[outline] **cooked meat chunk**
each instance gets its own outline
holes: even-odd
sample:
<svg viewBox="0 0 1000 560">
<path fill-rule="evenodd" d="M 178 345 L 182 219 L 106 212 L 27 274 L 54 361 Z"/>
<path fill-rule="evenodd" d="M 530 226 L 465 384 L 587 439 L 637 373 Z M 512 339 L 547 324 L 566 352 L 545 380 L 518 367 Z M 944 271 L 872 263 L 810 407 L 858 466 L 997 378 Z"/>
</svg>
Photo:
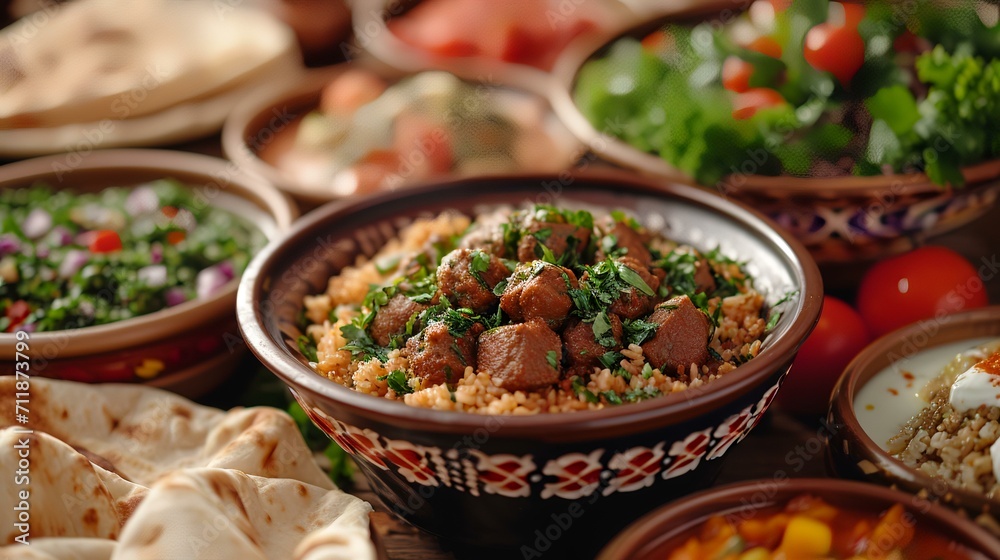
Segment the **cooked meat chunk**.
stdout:
<svg viewBox="0 0 1000 560">
<path fill-rule="evenodd" d="M 659 325 L 653 337 L 641 345 L 648 363 L 667 374 L 682 373 L 687 371 L 692 363 L 700 366 L 706 363 L 709 357 L 707 347 L 710 328 L 708 318 L 691 301 L 687 295 L 670 299 L 657 307 L 647 320 Z"/>
<path fill-rule="evenodd" d="M 477 367 L 477 339 L 484 329 L 482 323 L 474 323 L 468 331 L 459 337 L 453 336 L 444 322 L 437 322 L 429 325 L 418 335 L 407 341 L 403 354 L 409 361 L 410 368 L 415 376 L 422 378 L 424 386 L 429 386 L 456 382 L 462 378 L 467 366 Z"/>
<path fill-rule="evenodd" d="M 578 288 L 578 283 L 574 273 L 568 269 L 538 260 L 528 263 L 522 263 L 518 265 L 500 299 L 500 308 L 515 321 L 521 322 L 537 319 L 543 321 L 552 329 L 559 329 L 572 309 L 573 303 L 568 293 L 570 289 Z"/>
<path fill-rule="evenodd" d="M 518 246 L 517 256 L 519 261 L 528 262 L 541 258 L 541 250 L 536 248 L 540 241 L 548 248 L 556 258 L 562 257 L 571 247 L 577 254 L 581 254 L 589 244 L 591 233 L 590 229 L 566 223 L 559 223 L 531 221 L 527 226 Z"/>
<path fill-rule="evenodd" d="M 638 261 L 628 256 L 618 258 L 616 262 L 626 267 L 636 273 L 651 290 L 654 295 L 648 295 L 635 286 L 630 286 L 625 290 L 620 292 L 620 296 L 610 307 L 609 311 L 623 318 L 635 319 L 648 315 L 655 305 L 657 300 L 657 293 L 660 283 L 659 278 L 650 273 L 649 269 Z"/>
<path fill-rule="evenodd" d="M 577 375 L 591 374 L 592 368 L 600 364 L 600 359 L 606 352 L 622 350 L 623 324 L 617 315 L 609 314 L 610 333 L 614 343 L 610 346 L 604 346 L 596 339 L 593 329 L 593 322 L 585 322 L 575 317 L 570 319 L 562 333 L 562 339 L 565 349 L 570 373 Z"/>
<path fill-rule="evenodd" d="M 384 347 L 388 347 L 393 337 L 404 334 L 406 325 L 412 317 L 427 309 L 427 306 L 416 302 L 402 294 L 396 294 L 387 303 L 379 308 L 370 326 L 370 333 L 375 342 Z M 417 332 L 420 326 L 416 326 L 413 332 Z"/>
<path fill-rule="evenodd" d="M 559 381 L 562 352 L 560 337 L 540 320 L 497 327 L 484 333 L 479 337 L 478 358 L 479 369 L 490 373 L 501 388 L 511 391 L 523 390 L 528 391 L 551 385 Z"/>
<path fill-rule="evenodd" d="M 711 270 L 711 266 L 705 258 L 699 258 L 695 265 L 695 269 L 694 278 L 696 286 L 696 293 L 706 293 L 710 294 L 716 290 L 716 284 Z"/>
<path fill-rule="evenodd" d="M 484 313 L 496 305 L 499 299 L 493 292 L 494 287 L 509 276 L 510 272 L 500 259 L 484 251 L 464 248 L 453 251 L 444 257 L 437 271 L 437 279 L 441 293 L 457 307 L 471 308 L 476 313 Z"/>
<path fill-rule="evenodd" d="M 627 250 L 625 255 L 634 259 L 644 266 L 648 268 L 653 262 L 652 256 L 646 245 L 644 237 L 638 232 L 622 222 L 614 222 L 613 225 L 609 225 L 604 228 L 604 232 L 605 236 L 613 236 L 615 241 L 614 246 L 617 248 L 623 248 Z M 606 259 L 606 255 L 602 249 L 597 255 L 598 260 Z"/>
</svg>

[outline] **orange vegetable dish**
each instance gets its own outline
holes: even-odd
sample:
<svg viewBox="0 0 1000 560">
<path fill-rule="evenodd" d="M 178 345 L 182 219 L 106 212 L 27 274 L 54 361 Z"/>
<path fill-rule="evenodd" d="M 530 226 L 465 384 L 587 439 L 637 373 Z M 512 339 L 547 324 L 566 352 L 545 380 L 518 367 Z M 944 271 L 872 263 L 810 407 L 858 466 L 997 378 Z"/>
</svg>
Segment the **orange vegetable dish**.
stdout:
<svg viewBox="0 0 1000 560">
<path fill-rule="evenodd" d="M 715 516 L 706 521 L 697 536 L 692 537 L 668 556 L 668 560 L 793 560 L 799 559 L 850 560 L 952 560 L 975 558 L 964 549 L 941 536 L 926 532 L 916 535 L 916 519 L 898 503 L 879 515 L 835 507 L 814 496 L 802 495 L 790 501 L 784 509 L 746 517 L 738 512 L 724 516 Z"/>
</svg>

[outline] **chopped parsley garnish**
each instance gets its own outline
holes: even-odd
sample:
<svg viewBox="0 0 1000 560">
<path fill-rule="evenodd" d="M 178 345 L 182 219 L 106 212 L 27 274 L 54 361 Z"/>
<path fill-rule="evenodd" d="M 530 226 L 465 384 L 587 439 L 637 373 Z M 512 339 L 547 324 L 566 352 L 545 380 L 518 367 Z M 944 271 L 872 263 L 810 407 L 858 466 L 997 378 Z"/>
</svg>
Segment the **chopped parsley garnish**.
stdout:
<svg viewBox="0 0 1000 560">
<path fill-rule="evenodd" d="M 594 318 L 592 328 L 595 340 L 601 345 L 607 348 L 615 347 L 619 344 L 615 339 L 613 329 L 609 319 L 605 311 L 600 311 Z"/>
<path fill-rule="evenodd" d="M 410 386 L 405 371 L 396 369 L 385 375 L 377 377 L 377 380 L 386 381 L 390 389 L 392 389 L 396 394 L 401 395 L 409 394 L 414 392 Z"/>
<path fill-rule="evenodd" d="M 497 296 L 501 296 L 506 289 L 508 285 L 508 280 L 504 279 L 499 282 L 492 290 L 493 294 Z"/>
<path fill-rule="evenodd" d="M 610 351 L 603 354 L 599 359 L 602 365 L 605 367 L 613 370 L 617 368 L 621 361 L 624 359 L 624 355 L 616 351 Z"/>
<path fill-rule="evenodd" d="M 624 404 L 618 394 L 611 390 L 609 390 L 601 393 L 601 394 L 609 404 L 618 405 Z"/>
<path fill-rule="evenodd" d="M 640 345 L 647 340 L 653 337 L 660 326 L 660 323 L 646 321 L 639 319 L 632 320 L 627 318 L 623 323 L 623 333 L 625 341 L 625 345 L 635 344 Z"/>
<path fill-rule="evenodd" d="M 615 261 L 615 264 L 618 270 L 620 277 L 626 282 L 648 296 L 655 296 L 655 293 L 637 272 L 620 262 Z"/>
<path fill-rule="evenodd" d="M 646 387 L 628 391 L 622 395 L 622 399 L 626 402 L 637 402 L 641 400 L 658 397 L 662 393 L 655 387 Z"/>
<path fill-rule="evenodd" d="M 553 350 L 549 350 L 546 354 L 546 359 L 549 365 L 554 369 L 558 369 L 558 356 L 557 352 Z"/>
<path fill-rule="evenodd" d="M 647 361 L 644 365 L 641 371 L 641 376 L 642 374 L 643 379 L 649 379 L 653 374 L 653 369 L 651 365 Z"/>
<path fill-rule="evenodd" d="M 489 268 L 491 258 L 489 254 L 477 249 L 470 252 L 471 257 L 469 265 L 470 274 L 485 288 L 489 290 L 490 288 L 487 283 L 482 277 L 482 273 L 487 271 Z"/>
<path fill-rule="evenodd" d="M 771 331 L 777 325 L 783 313 L 775 308 L 791 300 L 794 296 L 798 294 L 798 290 L 788 292 L 780 299 L 777 302 L 770 306 L 770 310 L 765 329 L 765 332 Z"/>
<path fill-rule="evenodd" d="M 582 395 L 587 402 L 597 404 L 599 401 L 598 397 L 588 389 L 579 376 L 573 376 L 571 380 L 571 387 L 576 395 Z"/>
<path fill-rule="evenodd" d="M 610 258 L 606 258 L 592 266 L 582 266 L 587 276 L 586 280 L 581 281 L 581 288 L 569 290 L 569 294 L 574 304 L 576 314 L 586 320 L 591 320 L 599 313 L 605 310 L 621 297 L 621 293 L 636 289 L 649 296 L 655 295 L 653 291 L 634 270 Z"/>
<path fill-rule="evenodd" d="M 642 228 L 641 224 L 633 217 L 619 210 L 613 210 L 609 214 L 615 222 L 624 224 L 634 230 L 641 230 Z"/>
<path fill-rule="evenodd" d="M 296 342 L 301 353 L 311 362 L 318 362 L 317 349 L 316 342 L 309 336 L 304 334 L 298 336 Z"/>
<path fill-rule="evenodd" d="M 341 333 L 349 342 L 341 348 L 350 351 L 353 359 L 364 362 L 374 358 L 382 362 L 387 361 L 387 354 L 386 349 L 378 345 L 370 336 L 363 327 L 359 326 L 356 322 L 360 316 L 350 323 L 341 327 Z"/>
<path fill-rule="evenodd" d="M 464 336 L 480 318 L 471 309 L 465 308 L 458 309 L 448 308 L 436 319 L 446 324 L 450 335 L 457 338 Z"/>
</svg>

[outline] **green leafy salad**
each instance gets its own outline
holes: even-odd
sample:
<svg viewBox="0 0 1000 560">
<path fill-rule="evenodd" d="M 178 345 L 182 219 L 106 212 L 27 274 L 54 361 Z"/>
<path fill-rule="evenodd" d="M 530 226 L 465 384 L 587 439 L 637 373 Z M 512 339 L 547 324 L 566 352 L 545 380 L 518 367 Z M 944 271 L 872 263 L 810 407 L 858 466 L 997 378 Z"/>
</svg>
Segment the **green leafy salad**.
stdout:
<svg viewBox="0 0 1000 560">
<path fill-rule="evenodd" d="M 670 24 L 641 39 L 623 37 L 582 67 L 574 92 L 576 104 L 598 130 L 618 137 L 638 149 L 651 152 L 706 186 L 742 175 L 833 177 L 925 172 L 936 185 L 963 186 L 962 168 L 1000 155 L 1000 60 L 1000 28 L 983 3 L 924 0 L 854 4 L 815 0 L 755 0 L 743 14 L 693 24 Z"/>
<path fill-rule="evenodd" d="M 267 241 L 259 229 L 234 214 L 215 208 L 194 189 L 167 178 L 132 188 L 114 187 L 95 193 L 80 194 L 39 183 L 28 188 L 0 190 L 0 333 L 21 329 L 41 332 L 100 325 L 135 317 L 215 294 L 243 270 L 256 250 Z"/>
</svg>

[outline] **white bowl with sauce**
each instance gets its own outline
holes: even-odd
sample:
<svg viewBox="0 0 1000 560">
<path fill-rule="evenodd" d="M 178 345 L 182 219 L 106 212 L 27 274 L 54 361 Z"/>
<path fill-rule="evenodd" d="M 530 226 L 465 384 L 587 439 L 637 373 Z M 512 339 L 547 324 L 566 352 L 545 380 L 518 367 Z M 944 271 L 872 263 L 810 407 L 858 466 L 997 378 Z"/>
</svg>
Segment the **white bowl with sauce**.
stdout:
<svg viewBox="0 0 1000 560">
<path fill-rule="evenodd" d="M 827 458 L 828 469 L 837 476 L 872 481 L 917 493 L 959 509 L 1000 535 L 1000 501 L 992 500 L 979 493 L 951 486 L 947 483 L 908 466 L 889 453 L 889 440 L 900 431 L 904 424 L 929 404 L 920 397 L 921 390 L 961 353 L 1000 339 L 1000 305 L 919 322 L 888 334 L 869 345 L 849 364 L 833 392 L 828 420 L 831 435 L 828 439 Z"/>
</svg>

